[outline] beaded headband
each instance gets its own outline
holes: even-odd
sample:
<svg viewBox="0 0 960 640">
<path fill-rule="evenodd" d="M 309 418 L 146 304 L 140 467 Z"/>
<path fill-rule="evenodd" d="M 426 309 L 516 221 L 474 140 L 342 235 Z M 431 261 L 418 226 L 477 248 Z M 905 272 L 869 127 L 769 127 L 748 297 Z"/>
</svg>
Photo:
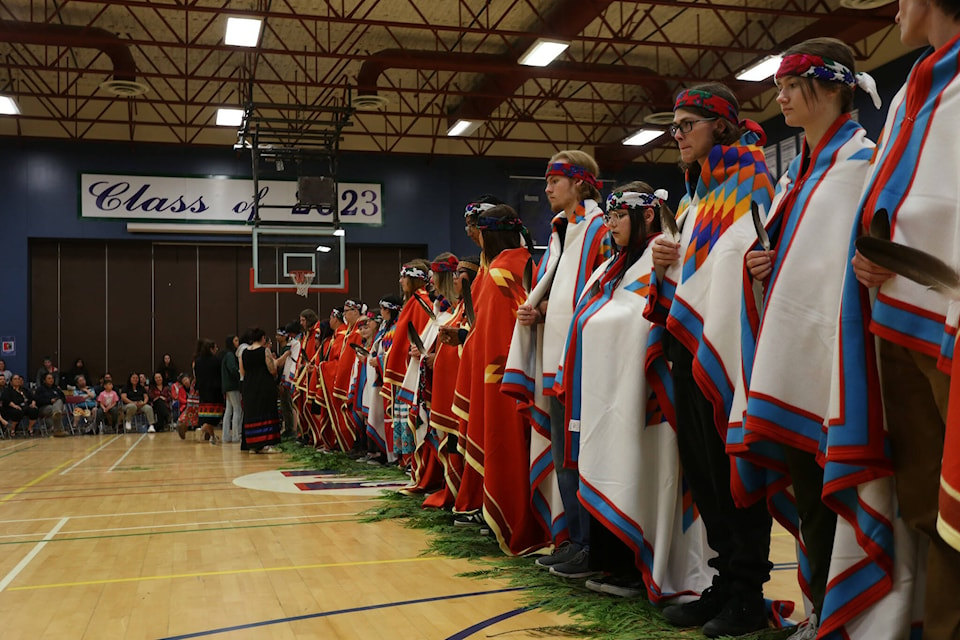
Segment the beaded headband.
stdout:
<svg viewBox="0 0 960 640">
<path fill-rule="evenodd" d="M 402 277 L 406 276 L 407 277 L 414 278 L 422 280 L 427 280 L 428 276 L 422 269 L 415 267 L 405 266 L 400 269 L 400 276 Z"/>
<path fill-rule="evenodd" d="M 524 234 L 527 230 L 520 218 L 514 217 L 495 218 L 493 217 L 480 217 L 477 221 L 477 228 L 482 231 L 484 230 L 491 231 L 516 231 Z"/>
<path fill-rule="evenodd" d="M 387 309 L 393 311 L 397 311 L 401 309 L 402 305 L 391 302 L 385 299 L 381 299 L 379 302 L 379 306 Z"/>
<path fill-rule="evenodd" d="M 444 260 L 431 263 L 430 267 L 432 272 L 436 273 L 453 272 L 457 269 L 458 261 L 455 256 L 451 256 Z"/>
<path fill-rule="evenodd" d="M 463 269 L 468 270 L 474 272 L 478 272 L 480 268 L 478 264 L 461 260 L 458 264 L 458 269 Z"/>
<path fill-rule="evenodd" d="M 601 186 L 598 180 L 589 170 L 582 166 L 565 162 L 556 162 L 548 165 L 545 175 L 545 177 L 554 176 L 564 176 L 576 180 L 580 180 L 600 190 Z"/>
<path fill-rule="evenodd" d="M 467 205 L 465 209 L 464 217 L 475 215 L 479 216 L 484 212 L 492 208 L 497 205 L 489 203 L 481 203 L 475 202 Z"/>
<path fill-rule="evenodd" d="M 675 102 L 674 111 L 682 108 L 695 107 L 705 110 L 717 116 L 725 119 L 733 123 L 739 123 L 738 109 L 732 103 L 720 96 L 699 89 L 688 89 L 680 92 Z"/>
<path fill-rule="evenodd" d="M 858 87 L 870 96 L 875 107 L 879 109 L 882 103 L 873 78 L 868 74 L 861 72 L 856 74 L 846 66 L 834 60 L 811 54 L 797 53 L 784 56 L 775 75 L 775 80 L 788 76 L 793 76 L 817 79 L 822 81 L 842 83 L 852 88 Z"/>
<path fill-rule="evenodd" d="M 606 210 L 608 213 L 615 210 L 624 209 L 628 210 L 641 209 L 653 206 L 658 206 L 668 198 L 668 191 L 661 189 L 656 191 L 652 194 L 632 191 L 622 192 L 614 192 L 609 195 L 606 202 Z"/>
</svg>

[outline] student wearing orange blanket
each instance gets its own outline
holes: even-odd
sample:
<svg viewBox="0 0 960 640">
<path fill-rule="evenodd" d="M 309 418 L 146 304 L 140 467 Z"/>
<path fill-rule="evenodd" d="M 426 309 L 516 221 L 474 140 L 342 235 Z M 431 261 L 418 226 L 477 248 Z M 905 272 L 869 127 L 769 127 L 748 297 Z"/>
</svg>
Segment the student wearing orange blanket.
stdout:
<svg viewBox="0 0 960 640">
<path fill-rule="evenodd" d="M 477 220 L 484 257 L 488 268 L 486 277 L 475 298 L 476 325 L 470 332 L 458 376 L 455 404 L 457 415 L 466 420 L 466 441 L 464 445 L 466 462 L 482 476 L 482 517 L 496 536 L 502 550 L 509 555 L 523 555 L 549 545 L 552 538 L 535 514 L 531 500 L 530 473 L 530 427 L 517 410 L 515 400 L 501 393 L 500 387 L 511 342 L 518 308 L 527 299 L 522 280 L 526 265 L 531 259 L 529 248 L 533 246 L 529 234 L 514 210 L 506 205 L 499 205 L 484 212 Z M 457 508 L 477 498 L 460 492 L 457 501 Z"/>
</svg>

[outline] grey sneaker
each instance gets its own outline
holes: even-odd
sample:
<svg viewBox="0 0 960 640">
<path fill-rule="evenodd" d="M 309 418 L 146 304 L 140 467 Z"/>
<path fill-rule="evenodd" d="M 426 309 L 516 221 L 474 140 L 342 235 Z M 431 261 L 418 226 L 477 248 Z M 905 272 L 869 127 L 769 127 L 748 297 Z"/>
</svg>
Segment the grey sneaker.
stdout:
<svg viewBox="0 0 960 640">
<path fill-rule="evenodd" d="M 585 578 L 601 572 L 590 568 L 589 553 L 589 549 L 581 549 L 568 561 L 552 565 L 550 568 L 550 574 L 568 578 Z"/>
<path fill-rule="evenodd" d="M 534 562 L 537 566 L 544 569 L 548 569 L 553 565 L 562 563 L 572 559 L 578 550 L 574 545 L 569 542 L 565 542 L 554 550 L 550 555 L 545 556 L 541 556 Z"/>
<path fill-rule="evenodd" d="M 627 576 L 611 575 L 587 580 L 585 586 L 589 589 L 596 592 L 627 598 L 639 597 L 646 594 L 646 587 L 642 580 L 636 576 Z"/>
</svg>

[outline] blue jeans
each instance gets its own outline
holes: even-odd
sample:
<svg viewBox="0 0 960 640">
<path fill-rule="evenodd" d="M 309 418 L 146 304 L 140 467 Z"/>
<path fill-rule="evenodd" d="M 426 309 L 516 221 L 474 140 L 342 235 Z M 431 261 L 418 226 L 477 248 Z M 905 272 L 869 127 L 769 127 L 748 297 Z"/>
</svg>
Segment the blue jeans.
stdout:
<svg viewBox="0 0 960 640">
<path fill-rule="evenodd" d="M 571 542 L 579 548 L 589 548 L 590 542 L 590 520 L 589 513 L 583 508 L 578 499 L 579 479 L 578 469 L 563 468 L 564 458 L 566 424 L 564 406 L 556 397 L 549 397 L 550 409 L 551 439 L 551 454 L 557 477 L 561 499 L 564 507 L 566 521 Z"/>
<path fill-rule="evenodd" d="M 243 413 L 241 401 L 241 392 L 237 390 L 225 392 L 226 404 L 223 420 L 222 442 L 226 443 L 233 442 L 240 442 L 243 422 Z"/>
</svg>

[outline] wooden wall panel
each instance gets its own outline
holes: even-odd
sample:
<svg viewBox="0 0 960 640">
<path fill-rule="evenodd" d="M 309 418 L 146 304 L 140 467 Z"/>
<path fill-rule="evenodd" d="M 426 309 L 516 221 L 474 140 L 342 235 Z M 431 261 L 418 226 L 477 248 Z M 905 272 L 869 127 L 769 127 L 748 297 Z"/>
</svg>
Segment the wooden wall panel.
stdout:
<svg viewBox="0 0 960 640">
<path fill-rule="evenodd" d="M 59 366 L 63 365 L 58 351 L 59 333 L 58 289 L 59 285 L 58 246 L 57 241 L 31 241 L 30 250 L 31 255 L 30 328 L 30 347 L 27 371 L 22 372 L 27 383 L 34 380 L 34 375 L 41 365 L 42 357 L 49 356 Z"/>
<path fill-rule="evenodd" d="M 186 245 L 166 245 L 158 244 L 153 246 L 154 316 L 154 337 L 151 362 L 155 371 L 164 354 L 170 354 L 173 362 L 179 372 L 189 372 L 196 341 L 197 327 L 197 247 Z"/>
<path fill-rule="evenodd" d="M 125 380 L 129 372 L 134 371 L 146 373 L 154 367 L 152 360 L 152 336 L 151 317 L 152 307 L 151 244 L 143 242 L 110 242 L 107 249 L 108 284 L 107 289 L 107 312 L 108 342 L 105 360 L 107 369 L 113 374 L 115 380 Z"/>
<path fill-rule="evenodd" d="M 237 333 L 242 333 L 246 328 L 259 327 L 271 333 L 277 326 L 277 308 L 276 293 L 270 293 L 264 292 L 252 293 L 249 286 L 250 272 L 252 265 L 252 252 L 250 247 L 245 246 L 236 248 L 236 255 L 234 279 L 237 297 L 235 318 L 238 329 Z"/>
<path fill-rule="evenodd" d="M 104 327 L 106 322 L 107 303 L 106 260 L 105 243 L 101 241 L 74 241 L 60 243 L 60 308 L 61 312 L 60 341 L 62 355 L 60 365 L 61 370 L 70 369 L 77 358 L 81 358 L 92 375 L 98 378 L 106 368 L 105 360 L 107 337 Z M 88 380 L 91 385 L 97 381 Z"/>
<path fill-rule="evenodd" d="M 199 255 L 198 282 L 199 290 L 199 331 L 194 327 L 193 340 L 194 349 L 198 338 L 209 338 L 222 348 L 226 336 L 230 334 L 239 334 L 243 327 L 238 320 L 238 295 L 237 268 L 238 254 L 245 254 L 248 262 L 250 258 L 250 247 L 215 245 L 199 245 Z M 249 287 L 249 269 L 243 286 Z"/>
</svg>

